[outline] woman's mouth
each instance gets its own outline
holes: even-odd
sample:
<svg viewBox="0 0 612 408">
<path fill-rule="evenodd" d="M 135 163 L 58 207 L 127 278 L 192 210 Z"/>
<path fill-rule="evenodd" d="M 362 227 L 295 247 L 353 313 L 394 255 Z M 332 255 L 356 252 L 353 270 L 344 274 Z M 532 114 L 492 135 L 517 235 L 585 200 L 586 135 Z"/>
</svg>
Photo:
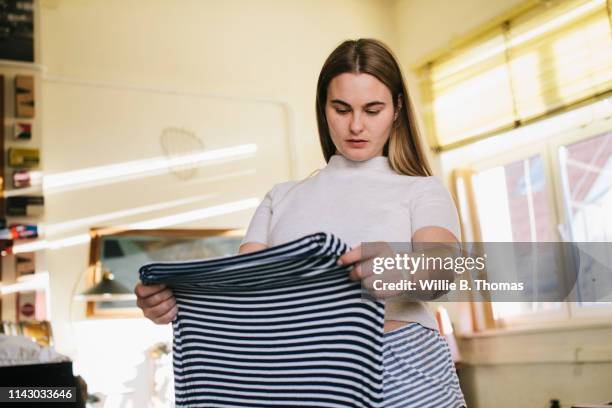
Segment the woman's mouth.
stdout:
<svg viewBox="0 0 612 408">
<path fill-rule="evenodd" d="M 362 148 L 366 146 L 368 142 L 367 140 L 361 139 L 350 139 L 346 141 L 349 145 L 350 146 L 354 148 Z"/>
</svg>

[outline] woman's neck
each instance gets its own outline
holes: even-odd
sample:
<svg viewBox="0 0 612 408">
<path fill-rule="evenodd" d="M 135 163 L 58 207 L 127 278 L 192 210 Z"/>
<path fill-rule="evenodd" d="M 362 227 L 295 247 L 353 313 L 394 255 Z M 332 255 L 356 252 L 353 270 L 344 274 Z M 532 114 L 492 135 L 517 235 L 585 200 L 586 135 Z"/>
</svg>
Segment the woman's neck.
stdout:
<svg viewBox="0 0 612 408">
<path fill-rule="evenodd" d="M 393 171 L 386 156 L 376 156 L 365 160 L 359 161 L 351 160 L 339 154 L 334 154 L 330 159 L 326 167 L 332 170 L 347 169 L 364 170 L 387 171 Z"/>
</svg>

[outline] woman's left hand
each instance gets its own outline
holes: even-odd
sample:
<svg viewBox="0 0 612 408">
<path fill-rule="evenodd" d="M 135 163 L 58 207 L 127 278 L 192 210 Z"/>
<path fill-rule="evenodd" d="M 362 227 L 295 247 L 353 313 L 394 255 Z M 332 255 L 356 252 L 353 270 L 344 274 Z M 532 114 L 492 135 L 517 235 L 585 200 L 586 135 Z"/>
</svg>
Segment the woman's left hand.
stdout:
<svg viewBox="0 0 612 408">
<path fill-rule="evenodd" d="M 361 244 L 342 255 L 338 261 L 338 265 L 354 265 L 349 274 L 349 279 L 356 281 L 361 281 L 363 287 L 367 289 L 373 296 L 379 299 L 384 299 L 401 294 L 404 290 L 384 290 L 380 288 L 381 283 L 397 283 L 405 278 L 396 270 L 386 270 L 380 274 L 373 274 L 373 262 L 374 258 L 380 257 L 384 258 L 393 257 L 393 252 L 387 243 L 382 242 L 368 244 L 367 254 L 363 251 Z M 375 281 L 379 281 L 377 285 L 375 286 Z"/>
</svg>

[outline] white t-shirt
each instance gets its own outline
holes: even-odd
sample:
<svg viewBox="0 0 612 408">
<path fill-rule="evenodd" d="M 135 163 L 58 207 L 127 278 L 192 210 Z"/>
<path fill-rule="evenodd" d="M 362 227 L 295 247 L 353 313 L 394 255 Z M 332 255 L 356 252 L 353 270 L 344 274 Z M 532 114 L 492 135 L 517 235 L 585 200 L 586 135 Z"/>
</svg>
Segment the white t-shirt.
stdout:
<svg viewBox="0 0 612 408">
<path fill-rule="evenodd" d="M 334 155 L 323 169 L 313 176 L 300 181 L 291 181 L 275 185 L 256 210 L 242 242 L 257 242 L 272 246 L 282 244 L 312 233 L 325 232 L 333 234 L 353 247 L 365 242 L 379 241 L 396 242 L 410 242 L 414 232 L 423 227 L 434 226 L 446 228 L 460 240 L 460 226 L 456 208 L 451 196 L 440 180 L 434 177 L 405 176 L 397 173 L 390 167 L 387 156 L 380 156 L 364 161 L 352 161 L 340 155 Z M 412 321 L 437 330 L 437 325 L 431 313 L 423 302 L 394 298 L 386 301 L 385 319 L 390 320 Z"/>
</svg>

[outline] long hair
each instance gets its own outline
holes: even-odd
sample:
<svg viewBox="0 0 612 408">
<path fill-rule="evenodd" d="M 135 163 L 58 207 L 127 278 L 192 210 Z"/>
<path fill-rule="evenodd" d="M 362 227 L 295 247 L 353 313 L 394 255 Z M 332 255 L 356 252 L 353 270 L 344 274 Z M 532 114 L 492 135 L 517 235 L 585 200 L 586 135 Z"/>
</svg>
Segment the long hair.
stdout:
<svg viewBox="0 0 612 408">
<path fill-rule="evenodd" d="M 318 79 L 316 101 L 316 111 L 319 136 L 321 146 L 326 162 L 335 154 L 336 148 L 331 138 L 325 112 L 328 87 L 333 78 L 344 73 L 366 73 L 375 77 L 388 87 L 391 93 L 394 107 L 396 111 L 400 100 L 401 105 L 389 139 L 384 147 L 383 154 L 388 157 L 390 165 L 397 173 L 412 176 L 429 176 L 433 174 L 430 168 L 419 137 L 415 116 L 399 65 L 389 48 L 380 41 L 373 39 L 346 40 L 334 50 L 325 61 Z"/>
</svg>

